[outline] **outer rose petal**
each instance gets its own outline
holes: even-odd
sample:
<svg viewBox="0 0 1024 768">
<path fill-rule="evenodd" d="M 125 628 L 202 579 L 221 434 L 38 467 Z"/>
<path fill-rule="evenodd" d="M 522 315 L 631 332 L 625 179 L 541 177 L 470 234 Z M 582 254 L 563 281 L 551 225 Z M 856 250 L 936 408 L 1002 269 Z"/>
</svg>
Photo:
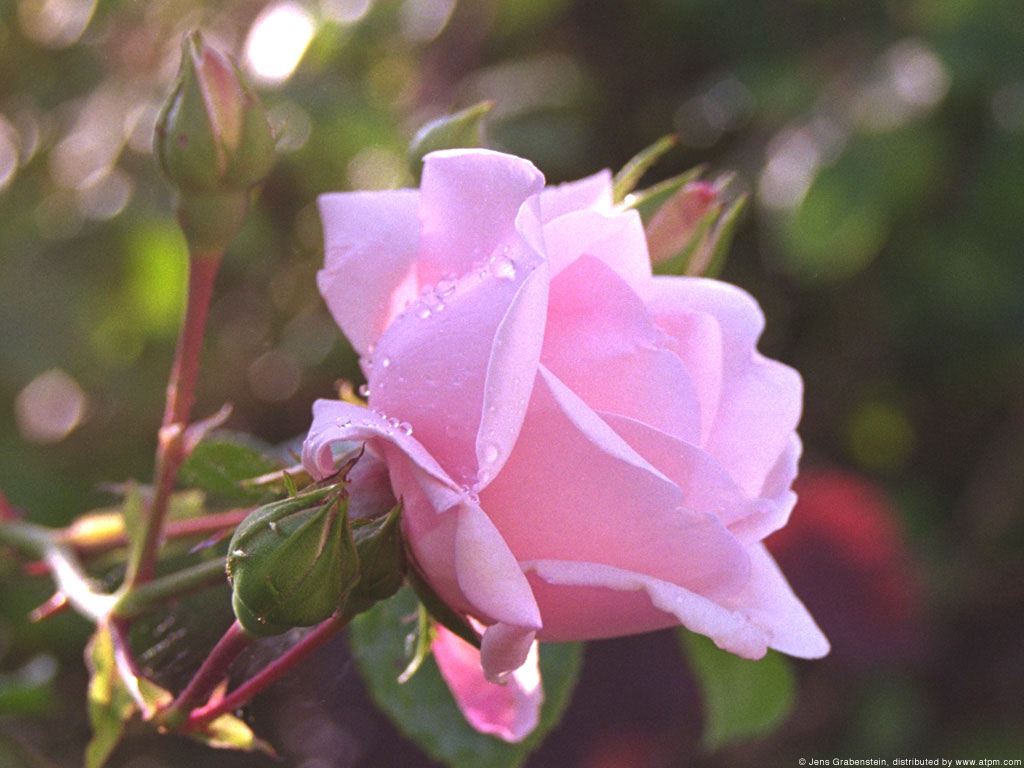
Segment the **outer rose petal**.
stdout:
<svg viewBox="0 0 1024 768">
<path fill-rule="evenodd" d="M 772 559 L 760 544 L 750 547 L 755 570 L 750 583 L 737 598 L 720 602 L 707 599 L 676 585 L 641 574 L 597 563 L 553 561 L 523 562 L 522 566 L 528 573 L 537 599 L 551 616 L 539 636 L 541 640 L 572 640 L 574 605 L 601 603 L 609 610 L 596 620 L 613 630 L 615 620 L 625 618 L 637 627 L 653 629 L 681 623 L 690 630 L 710 637 L 720 648 L 749 659 L 762 658 L 768 647 L 801 658 L 818 658 L 828 653 L 829 644 L 803 605 L 794 595 Z M 589 628 L 598 632 L 600 625 Z"/>
<path fill-rule="evenodd" d="M 325 266 L 317 275 L 318 287 L 335 319 L 355 349 L 362 355 L 420 289 L 415 274 L 419 235 L 418 207 L 419 194 L 416 190 L 397 190 L 324 194 L 320 196 L 318 202 L 324 227 Z"/>
<path fill-rule="evenodd" d="M 373 451 L 387 463 L 394 496 L 403 502 L 402 523 L 410 546 L 428 581 L 446 603 L 459 611 L 469 613 L 488 625 L 484 635 L 483 667 L 488 679 L 497 680 L 523 663 L 536 630 L 541 626 L 540 615 L 525 577 L 503 540 L 470 493 L 456 485 L 419 442 L 378 413 L 341 401 L 318 400 L 314 405 L 314 421 L 303 447 L 303 464 L 316 479 L 334 472 L 331 444 L 342 441 L 369 441 Z"/>
<path fill-rule="evenodd" d="M 562 215 L 583 209 L 590 209 L 606 215 L 611 215 L 613 207 L 612 173 L 606 169 L 583 179 L 547 188 L 540 194 L 540 204 L 543 221 L 547 223 Z"/>
<path fill-rule="evenodd" d="M 746 658 L 762 658 L 771 641 L 767 631 L 743 614 L 677 585 L 643 574 L 599 563 L 550 560 L 522 562 L 538 600 L 550 616 L 538 638 L 542 641 L 561 641 L 575 639 L 579 636 L 608 637 L 622 634 L 622 626 L 628 623 L 630 634 L 682 624 L 691 630 L 710 637 L 719 647 Z M 601 606 L 602 610 L 583 614 L 586 606 Z"/>
<path fill-rule="evenodd" d="M 750 617 L 751 621 L 765 628 L 770 637 L 770 647 L 787 654 L 803 658 L 820 658 L 829 652 L 829 643 L 802 603 L 795 595 L 772 557 L 762 543 L 748 547 L 751 558 L 752 572 L 750 581 L 741 593 L 725 601 L 724 604 Z"/>
<path fill-rule="evenodd" d="M 430 153 L 426 156 L 420 190 L 419 213 L 422 235 L 420 257 L 417 265 L 422 284 L 431 285 L 448 275 L 462 275 L 468 272 L 474 263 L 483 260 L 497 248 L 508 245 L 518 238 L 514 224 L 518 211 L 526 199 L 543 188 L 544 177 L 528 160 L 483 149 L 456 149 Z"/>
<path fill-rule="evenodd" d="M 740 288 L 711 279 L 658 277 L 654 279 L 647 303 L 657 322 L 671 334 L 679 327 L 678 317 L 696 313 L 713 316 L 721 328 L 723 353 L 720 390 L 716 415 L 705 445 L 743 489 L 752 496 L 759 495 L 768 476 L 785 450 L 799 420 L 802 403 L 802 382 L 795 370 L 764 357 L 755 348 L 764 324 L 764 318 L 755 300 Z"/>
<path fill-rule="evenodd" d="M 432 650 L 442 676 L 449 687 L 460 709 L 467 720 L 476 730 L 496 736 L 508 742 L 519 742 L 538 725 L 543 699 L 536 643 L 532 644 L 525 663 L 511 675 L 505 684 L 496 684 L 486 680 L 481 670 L 480 652 L 444 627 L 438 626 Z"/>
</svg>

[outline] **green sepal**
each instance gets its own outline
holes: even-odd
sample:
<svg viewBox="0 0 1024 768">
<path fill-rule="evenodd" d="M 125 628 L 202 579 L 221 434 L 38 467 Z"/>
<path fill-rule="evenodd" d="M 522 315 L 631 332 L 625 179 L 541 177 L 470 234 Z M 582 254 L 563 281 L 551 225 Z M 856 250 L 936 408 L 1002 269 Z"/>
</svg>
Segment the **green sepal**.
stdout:
<svg viewBox="0 0 1024 768">
<path fill-rule="evenodd" d="M 407 151 L 407 158 L 411 172 L 418 182 L 422 173 L 424 157 L 429 153 L 437 150 L 469 147 L 479 147 L 483 145 L 483 121 L 495 104 L 490 101 L 484 101 L 453 114 L 444 116 L 427 123 L 416 133 Z"/>
<path fill-rule="evenodd" d="M 352 535 L 357 549 L 360 569 L 360 578 L 349 597 L 343 613 L 345 618 L 353 616 L 371 607 L 374 603 L 388 598 L 395 594 L 404 583 L 406 567 L 404 544 L 401 536 L 400 521 L 402 506 L 398 503 L 386 515 L 371 519 L 358 519 L 351 522 Z"/>
<path fill-rule="evenodd" d="M 413 566 L 408 568 L 407 575 L 407 581 L 423 605 L 434 619 L 440 624 L 476 648 L 480 649 L 480 638 L 478 634 L 464 617 L 450 608 L 436 593 Z"/>
<path fill-rule="evenodd" d="M 636 209 L 640 214 L 644 224 L 647 224 L 657 211 L 679 190 L 688 183 L 700 177 L 707 168 L 703 165 L 699 165 L 683 173 L 665 180 L 645 189 L 633 192 L 625 196 L 621 203 L 623 209 Z"/>
<path fill-rule="evenodd" d="M 744 193 L 732 202 L 720 218 L 712 235 L 711 244 L 712 252 L 707 264 L 701 274 L 706 277 L 717 277 L 724 267 L 726 259 L 734 237 L 738 222 L 748 201 L 748 195 Z"/>
<path fill-rule="evenodd" d="M 613 201 L 617 204 L 623 201 L 626 197 L 636 186 L 644 175 L 661 157 L 678 143 L 678 137 L 671 134 L 662 137 L 629 160 L 613 178 Z"/>
</svg>

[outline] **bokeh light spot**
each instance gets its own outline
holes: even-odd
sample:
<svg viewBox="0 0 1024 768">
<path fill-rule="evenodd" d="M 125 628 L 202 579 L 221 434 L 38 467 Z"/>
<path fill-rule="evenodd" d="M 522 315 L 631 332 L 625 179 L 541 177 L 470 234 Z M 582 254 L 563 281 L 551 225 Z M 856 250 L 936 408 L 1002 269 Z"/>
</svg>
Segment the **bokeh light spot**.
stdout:
<svg viewBox="0 0 1024 768">
<path fill-rule="evenodd" d="M 87 397 L 77 382 L 65 372 L 55 368 L 39 375 L 27 384 L 18 394 L 15 401 L 15 416 L 19 431 L 25 439 L 38 444 L 51 444 L 63 439 L 80 424 L 86 413 Z"/>
<path fill-rule="evenodd" d="M 315 21 L 310 13 L 303 7 L 292 3 L 279 3 L 266 7 L 253 22 L 245 46 L 245 60 L 253 76 L 266 84 L 281 84 L 293 74 L 313 37 L 316 27 Z"/>
<path fill-rule="evenodd" d="M 325 18 L 338 24 L 351 25 L 358 22 L 367 15 L 373 4 L 373 0 L 320 0 L 320 10 Z"/>
<path fill-rule="evenodd" d="M 291 354 L 278 350 L 270 350 L 259 357 L 250 364 L 247 371 L 247 376 L 250 389 L 256 397 L 263 401 L 276 402 L 285 400 L 297 391 L 301 380 L 301 370 L 299 364 Z"/>
<path fill-rule="evenodd" d="M 80 38 L 90 21 L 96 6 L 96 0 L 20 0 L 18 7 L 19 17 L 22 29 L 28 37 L 44 45 L 55 48 L 71 46 Z"/>
<path fill-rule="evenodd" d="M 853 458 L 863 469 L 886 472 L 897 470 L 906 463 L 913 451 L 915 442 L 915 430 L 907 415 L 893 404 L 879 401 L 871 401 L 862 404 L 853 411 L 847 426 L 847 445 Z"/>
</svg>

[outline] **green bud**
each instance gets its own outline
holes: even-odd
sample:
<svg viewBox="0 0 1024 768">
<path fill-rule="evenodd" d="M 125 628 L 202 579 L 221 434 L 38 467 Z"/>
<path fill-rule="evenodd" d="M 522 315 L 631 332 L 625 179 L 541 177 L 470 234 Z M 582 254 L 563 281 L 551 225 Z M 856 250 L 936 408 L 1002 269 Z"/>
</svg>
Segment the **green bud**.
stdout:
<svg viewBox="0 0 1024 768">
<path fill-rule="evenodd" d="M 198 31 L 193 31 L 184 39 L 180 68 L 175 86 L 158 120 L 155 137 L 155 152 L 164 172 L 181 191 L 205 193 L 246 191 L 263 178 L 269 171 L 274 159 L 274 139 L 266 115 L 255 94 L 248 88 L 235 64 L 222 53 L 206 45 Z"/>
<path fill-rule="evenodd" d="M 203 249 L 222 249 L 235 235 L 247 210 L 250 191 L 269 171 L 275 158 L 275 140 L 265 113 L 256 95 L 245 83 L 240 71 L 228 57 L 205 44 L 199 32 L 195 30 L 184 39 L 178 78 L 157 122 L 154 141 L 155 154 L 162 169 L 180 194 L 179 217 L 191 247 Z"/>
<path fill-rule="evenodd" d="M 350 595 L 345 610 L 346 615 L 353 616 L 371 607 L 374 603 L 391 597 L 403 584 L 406 567 L 405 552 L 399 524 L 402 504 L 397 504 L 388 514 L 369 519 L 365 518 L 352 521 L 352 534 L 358 551 L 361 577 Z"/>
<path fill-rule="evenodd" d="M 348 502 L 341 485 L 333 485 L 264 506 L 253 511 L 239 526 L 231 541 L 227 563 L 228 575 L 233 587 L 233 607 L 240 624 L 252 635 L 279 634 L 294 626 L 310 626 L 328 618 L 343 606 L 360 577 L 359 556 L 348 523 Z"/>
<path fill-rule="evenodd" d="M 478 147 L 483 145 L 483 120 L 494 106 L 492 101 L 484 101 L 459 112 L 441 117 L 426 124 L 415 135 L 407 151 L 407 156 L 411 171 L 417 180 L 421 177 L 423 165 L 423 158 L 430 152 L 438 150 L 468 147 Z"/>
</svg>

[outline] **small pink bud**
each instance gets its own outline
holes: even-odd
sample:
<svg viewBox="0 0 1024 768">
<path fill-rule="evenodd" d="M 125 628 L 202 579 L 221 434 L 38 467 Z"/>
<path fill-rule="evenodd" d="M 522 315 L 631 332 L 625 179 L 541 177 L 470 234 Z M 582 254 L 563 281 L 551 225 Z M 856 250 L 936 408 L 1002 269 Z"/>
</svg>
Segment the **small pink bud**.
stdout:
<svg viewBox="0 0 1024 768">
<path fill-rule="evenodd" d="M 705 221 L 711 214 L 719 212 L 722 206 L 719 190 L 715 185 L 704 181 L 693 181 L 685 185 L 668 200 L 652 217 L 645 228 L 652 265 L 662 263 L 699 244 L 692 242 L 695 237 L 703 237 L 709 232 Z"/>
</svg>

